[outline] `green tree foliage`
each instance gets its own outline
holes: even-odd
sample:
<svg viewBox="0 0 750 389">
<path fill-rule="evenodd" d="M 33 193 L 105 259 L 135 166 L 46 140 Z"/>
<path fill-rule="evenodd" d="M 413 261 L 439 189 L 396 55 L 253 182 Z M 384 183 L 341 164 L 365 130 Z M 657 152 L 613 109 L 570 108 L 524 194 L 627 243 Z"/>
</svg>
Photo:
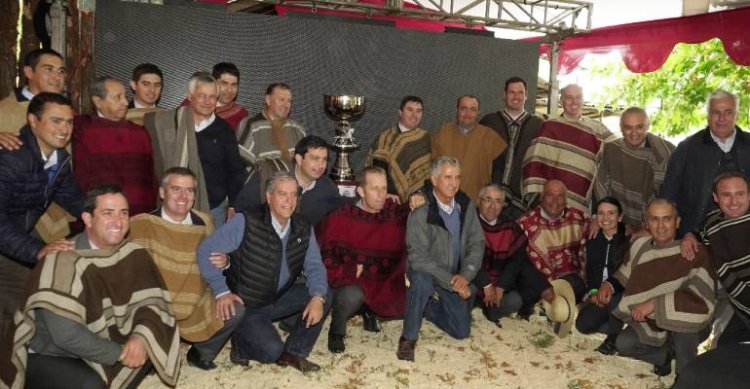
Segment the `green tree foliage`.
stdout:
<svg viewBox="0 0 750 389">
<path fill-rule="evenodd" d="M 740 108 L 737 122 L 743 129 L 748 127 L 750 108 L 750 67 L 737 65 L 728 58 L 719 39 L 715 39 L 699 44 L 678 44 L 662 68 L 650 73 L 630 73 L 621 61 L 605 65 L 594 66 L 591 71 L 593 76 L 609 79 L 602 96 L 596 96 L 595 101 L 604 102 L 608 105 L 626 107 L 635 105 L 645 108 L 649 113 L 652 123 L 652 131 L 669 136 L 687 135 L 705 127 L 707 122 L 705 101 L 707 97 L 713 90 L 722 89 L 732 92 L 740 97 Z"/>
</svg>

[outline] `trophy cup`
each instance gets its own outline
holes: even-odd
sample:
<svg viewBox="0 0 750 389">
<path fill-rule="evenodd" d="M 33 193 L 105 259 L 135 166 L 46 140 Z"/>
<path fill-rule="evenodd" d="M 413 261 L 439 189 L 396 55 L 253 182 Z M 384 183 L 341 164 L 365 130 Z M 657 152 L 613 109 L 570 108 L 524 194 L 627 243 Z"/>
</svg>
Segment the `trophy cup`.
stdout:
<svg viewBox="0 0 750 389">
<path fill-rule="evenodd" d="M 345 95 L 324 95 L 324 108 L 326 113 L 329 117 L 337 122 L 336 133 L 333 139 L 333 148 L 338 152 L 333 166 L 329 176 L 336 182 L 342 195 L 353 197 L 355 194 L 354 173 L 349 163 L 349 154 L 358 148 L 354 140 L 353 134 L 354 128 L 350 127 L 350 123 L 359 119 L 364 115 L 365 109 L 365 97 Z"/>
</svg>

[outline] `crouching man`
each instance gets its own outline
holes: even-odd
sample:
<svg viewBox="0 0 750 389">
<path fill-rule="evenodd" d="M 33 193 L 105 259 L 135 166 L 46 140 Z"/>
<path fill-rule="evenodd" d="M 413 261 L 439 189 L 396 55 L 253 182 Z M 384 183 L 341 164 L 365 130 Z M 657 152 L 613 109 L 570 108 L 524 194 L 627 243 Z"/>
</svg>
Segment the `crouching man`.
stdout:
<svg viewBox="0 0 750 389">
<path fill-rule="evenodd" d="M 175 386 L 179 371 L 179 338 L 169 294 L 149 253 L 137 244 L 123 240 L 129 229 L 129 211 L 127 199 L 119 187 L 107 185 L 93 188 L 87 195 L 82 216 L 86 229 L 75 240 L 75 250 L 48 255 L 33 271 L 25 303 L 16 315 L 17 326 L 12 361 L 17 370 L 15 387 L 38 388 L 47 387 L 53 381 L 58 388 L 136 387 L 153 366 L 165 384 Z"/>
<path fill-rule="evenodd" d="M 295 212 L 298 198 L 298 184 L 292 172 L 278 171 L 266 183 L 266 204 L 255 214 L 239 214 L 201 243 L 198 249 L 199 269 L 212 290 L 219 310 L 230 309 L 238 302 L 244 303 L 245 314 L 234 335 L 241 356 L 264 363 L 274 362 L 282 366 L 291 366 L 303 372 L 318 371 L 320 366 L 306 359 L 320 334 L 323 320 L 330 307 L 330 301 L 326 273 L 312 227 L 306 219 Z M 281 339 L 272 322 L 301 313 L 301 318 L 297 319 L 285 343 Z M 216 253 L 230 253 L 230 267 L 223 272 L 211 264 L 210 257 Z M 305 271 L 306 284 L 295 282 Z"/>
<path fill-rule="evenodd" d="M 472 298 L 476 289 L 471 283 L 482 264 L 485 242 L 476 211 L 476 205 L 459 188 L 461 177 L 461 168 L 457 159 L 450 157 L 440 157 L 433 162 L 431 173 L 431 188 L 426 188 L 427 203 L 411 213 L 407 222 L 408 277 L 410 284 L 407 294 L 404 324 L 396 356 L 402 360 L 413 361 L 416 344 L 424 317 L 451 336 L 457 339 L 464 339 L 470 335 Z"/>
</svg>

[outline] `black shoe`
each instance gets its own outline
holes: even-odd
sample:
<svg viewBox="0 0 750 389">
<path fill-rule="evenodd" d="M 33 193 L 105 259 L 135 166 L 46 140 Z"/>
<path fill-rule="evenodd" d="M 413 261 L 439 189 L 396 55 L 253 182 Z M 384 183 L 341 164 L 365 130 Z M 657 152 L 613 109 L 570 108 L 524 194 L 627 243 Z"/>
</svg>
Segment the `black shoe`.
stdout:
<svg viewBox="0 0 750 389">
<path fill-rule="evenodd" d="M 661 365 L 654 365 L 653 371 L 657 376 L 661 377 L 669 375 L 672 371 L 671 363 L 672 361 L 671 359 L 668 361 Z"/>
<path fill-rule="evenodd" d="M 517 313 L 517 318 L 522 319 L 520 320 L 530 321 L 530 318 L 533 313 L 533 307 L 529 307 L 527 308 L 525 307 L 520 309 Z"/>
<path fill-rule="evenodd" d="M 233 336 L 230 341 L 231 346 L 230 355 L 230 360 L 232 364 L 243 366 L 248 366 L 250 362 L 249 358 L 243 356 L 241 351 Z"/>
<path fill-rule="evenodd" d="M 284 367 L 291 366 L 300 371 L 304 373 L 308 372 L 312 372 L 320 370 L 320 366 L 308 360 L 304 357 L 293 354 L 284 351 L 276 362 L 277 365 Z"/>
<path fill-rule="evenodd" d="M 344 336 L 330 332 L 329 331 L 328 338 L 328 349 L 333 353 L 342 353 L 345 351 L 345 347 Z"/>
<path fill-rule="evenodd" d="M 488 320 L 498 328 L 503 328 L 502 324 L 500 319 L 496 319 L 498 320 Z"/>
<path fill-rule="evenodd" d="M 614 355 L 618 352 L 615 342 L 611 340 L 607 339 L 605 339 L 603 343 L 594 350 L 605 355 Z"/>
<path fill-rule="evenodd" d="M 211 361 L 207 361 L 202 358 L 199 352 L 195 347 L 191 347 L 187 353 L 186 358 L 188 365 L 204 370 L 211 370 L 216 368 L 216 365 Z"/>
<path fill-rule="evenodd" d="M 375 315 L 371 310 L 367 309 L 362 313 L 363 323 L 363 327 L 365 331 L 378 333 L 382 330 L 379 327 L 377 319 Z"/>
</svg>

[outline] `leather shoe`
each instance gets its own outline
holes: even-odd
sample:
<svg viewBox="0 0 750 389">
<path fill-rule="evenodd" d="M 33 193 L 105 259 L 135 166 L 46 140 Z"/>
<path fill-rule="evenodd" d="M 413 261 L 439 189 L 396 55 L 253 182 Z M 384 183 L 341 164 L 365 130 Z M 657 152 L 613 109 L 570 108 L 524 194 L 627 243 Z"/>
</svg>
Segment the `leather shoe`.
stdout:
<svg viewBox="0 0 750 389">
<path fill-rule="evenodd" d="M 397 353 L 398 360 L 415 361 L 414 354 L 417 341 L 415 340 L 408 340 L 400 336 Z"/>
<path fill-rule="evenodd" d="M 186 358 L 188 365 L 204 370 L 211 370 L 217 367 L 212 361 L 207 361 L 202 358 L 199 352 L 195 347 L 191 347 L 187 353 Z"/>
<path fill-rule="evenodd" d="M 345 347 L 344 336 L 330 332 L 329 331 L 328 338 L 328 349 L 333 353 L 342 353 L 345 351 Z"/>
<path fill-rule="evenodd" d="M 368 309 L 362 313 L 363 323 L 363 327 L 365 331 L 377 333 L 381 331 L 378 324 L 377 319 L 374 313 Z"/>
<path fill-rule="evenodd" d="M 304 357 L 292 354 L 284 351 L 276 362 L 276 364 L 283 367 L 290 366 L 304 373 L 308 372 L 312 372 L 320 370 L 320 366 L 308 360 Z"/>
<path fill-rule="evenodd" d="M 230 361 L 234 364 L 242 366 L 248 366 L 250 362 L 249 358 L 243 356 L 241 351 L 234 338 L 232 338 L 230 342 L 231 344 L 230 357 Z"/>
<path fill-rule="evenodd" d="M 608 339 L 605 339 L 602 344 L 595 349 L 595 351 L 605 355 L 615 355 L 617 352 L 617 348 L 615 342 Z"/>
</svg>

